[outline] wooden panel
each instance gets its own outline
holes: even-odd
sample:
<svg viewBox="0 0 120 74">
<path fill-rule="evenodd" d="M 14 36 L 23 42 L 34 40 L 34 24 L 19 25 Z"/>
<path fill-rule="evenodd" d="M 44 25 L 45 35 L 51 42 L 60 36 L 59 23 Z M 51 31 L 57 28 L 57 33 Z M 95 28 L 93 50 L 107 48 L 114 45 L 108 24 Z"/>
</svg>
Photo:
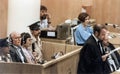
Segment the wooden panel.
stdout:
<svg viewBox="0 0 120 74">
<path fill-rule="evenodd" d="M 78 0 L 74 0 L 74 3 L 73 0 L 52 0 L 52 3 L 51 0 L 42 0 L 42 4 L 47 6 L 48 8 L 48 12 L 50 12 L 52 16 L 52 23 L 53 25 L 57 25 L 62 22 L 64 22 L 65 19 L 70 18 L 70 19 L 73 18 L 77 17 L 81 10 L 81 9 L 82 3 L 85 6 L 85 5 L 87 6 L 89 2 L 84 2 L 84 1 L 88 1 L 88 0 Z M 91 8 L 87 8 L 87 10 L 90 12 L 88 12 L 91 16 L 93 18 L 97 19 L 97 23 L 104 23 L 106 22 L 120 25 L 120 19 L 119 15 L 120 9 L 120 0 L 93 0 L 94 1 L 92 2 L 94 3 L 90 2 L 92 6 Z M 89 1 L 92 1 L 92 0 L 89 0 Z M 81 2 L 83 1 L 83 2 L 84 3 Z"/>
<path fill-rule="evenodd" d="M 41 66 L 39 65 L 26 64 L 18 63 L 0 63 L 0 74 L 41 74 Z"/>
<path fill-rule="evenodd" d="M 97 19 L 97 23 L 105 23 L 106 22 L 120 25 L 120 17 L 119 16 L 120 12 L 119 14 L 120 10 L 120 0 L 93 0 L 93 4 L 92 11 L 93 11 L 92 16 L 93 17 L 96 19 Z"/>
<path fill-rule="evenodd" d="M 64 52 L 62 53 L 65 54 L 65 44 L 56 43 L 52 42 L 48 42 L 44 41 L 43 40 L 42 45 L 44 57 L 46 60 L 51 60 L 51 56 L 52 56 L 56 53 L 60 52 L 60 51 Z"/>
<path fill-rule="evenodd" d="M 8 5 L 8 0 L 0 0 L 0 38 L 6 37 L 7 31 L 7 19 Z"/>
<path fill-rule="evenodd" d="M 41 65 L 39 64 L 33 65 L 35 64 L 30 64 L 14 63 L 1 63 L 0 61 L 0 74 L 76 74 L 78 62 L 79 61 L 79 57 L 80 49 L 75 49 L 71 50 L 70 46 L 71 47 L 77 48 L 76 47 L 72 45 L 73 46 L 68 45 L 65 46 L 65 44 L 56 43 L 48 42 L 44 42 L 43 46 L 47 49 L 44 50 L 48 49 L 50 50 L 44 52 L 48 54 L 45 55 L 48 55 L 50 57 L 52 56 L 48 53 L 52 53 L 50 51 L 54 50 L 55 51 L 62 51 L 64 49 L 65 51 L 65 47 L 67 46 L 68 48 L 67 47 L 68 51 L 70 47 L 71 52 L 70 50 L 69 53 L 67 53 L 59 57 L 60 58 L 53 59 Z"/>
<path fill-rule="evenodd" d="M 48 12 L 50 13 L 52 17 L 51 16 L 52 25 L 55 26 L 63 22 L 67 19 L 71 19 L 76 18 L 81 11 L 81 4 L 82 6 L 81 0 L 73 0 L 75 1 L 71 0 L 41 0 L 42 4 L 43 5 L 44 5 L 48 8 Z"/>
</svg>

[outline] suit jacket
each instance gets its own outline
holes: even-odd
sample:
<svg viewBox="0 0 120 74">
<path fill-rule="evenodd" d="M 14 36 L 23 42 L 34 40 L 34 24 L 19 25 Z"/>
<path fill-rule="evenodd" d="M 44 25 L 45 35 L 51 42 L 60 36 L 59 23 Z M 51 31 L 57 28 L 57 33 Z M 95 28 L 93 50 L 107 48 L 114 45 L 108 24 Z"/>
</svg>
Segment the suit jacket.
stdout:
<svg viewBox="0 0 120 74">
<path fill-rule="evenodd" d="M 110 70 L 109 71 L 109 67 L 106 61 L 104 62 L 103 62 L 101 57 L 103 54 L 101 52 L 100 48 L 97 43 L 94 37 L 93 36 L 92 34 L 88 39 L 85 44 L 81 50 L 79 58 L 78 69 L 77 70 L 77 74 L 109 74 Z"/>
<path fill-rule="evenodd" d="M 111 54 L 111 56 L 114 61 L 117 68 L 118 70 L 120 66 L 120 56 L 118 52 L 116 50 L 115 52 Z M 114 50 L 116 48 L 112 45 L 114 44 L 109 43 L 108 47 L 109 49 L 109 51 Z"/>
<path fill-rule="evenodd" d="M 15 45 L 10 45 L 10 54 L 12 58 L 12 61 L 15 62 L 21 62 L 22 64 L 22 61 L 16 47 L 13 46 Z M 21 53 L 24 58 L 24 62 L 27 63 L 27 61 L 25 56 L 21 48 Z"/>
</svg>

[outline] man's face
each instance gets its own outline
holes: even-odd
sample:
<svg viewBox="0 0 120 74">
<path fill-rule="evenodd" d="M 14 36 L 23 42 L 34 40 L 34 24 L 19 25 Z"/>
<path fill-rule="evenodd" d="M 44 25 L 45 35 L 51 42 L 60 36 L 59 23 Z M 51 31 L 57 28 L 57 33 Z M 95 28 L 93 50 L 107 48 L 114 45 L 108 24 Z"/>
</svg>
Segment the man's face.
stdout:
<svg viewBox="0 0 120 74">
<path fill-rule="evenodd" d="M 34 36 L 39 36 L 40 34 L 40 30 L 33 30 L 32 33 Z"/>
<path fill-rule="evenodd" d="M 98 39 L 102 40 L 103 42 L 104 38 L 105 40 L 106 34 L 108 31 L 106 29 L 102 29 L 99 35 L 98 34 Z"/>
<path fill-rule="evenodd" d="M 21 46 L 21 38 L 20 34 L 16 33 L 17 34 L 12 35 L 13 44 L 17 46 Z"/>
<path fill-rule="evenodd" d="M 41 10 L 40 13 L 40 18 L 41 20 L 46 19 L 47 13 L 47 11 L 45 10 Z"/>
</svg>

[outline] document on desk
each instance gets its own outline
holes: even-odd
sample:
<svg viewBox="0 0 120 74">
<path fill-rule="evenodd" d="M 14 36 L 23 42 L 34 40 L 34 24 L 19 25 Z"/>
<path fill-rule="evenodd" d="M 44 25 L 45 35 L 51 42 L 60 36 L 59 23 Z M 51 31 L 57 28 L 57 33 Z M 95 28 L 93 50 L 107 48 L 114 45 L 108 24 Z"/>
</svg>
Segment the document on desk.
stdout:
<svg viewBox="0 0 120 74">
<path fill-rule="evenodd" d="M 47 32 L 47 36 L 55 37 L 55 32 Z"/>
<path fill-rule="evenodd" d="M 108 55 L 110 55 L 116 51 L 120 50 L 120 47 L 117 48 L 113 50 L 109 52 L 111 53 L 108 53 Z"/>
</svg>

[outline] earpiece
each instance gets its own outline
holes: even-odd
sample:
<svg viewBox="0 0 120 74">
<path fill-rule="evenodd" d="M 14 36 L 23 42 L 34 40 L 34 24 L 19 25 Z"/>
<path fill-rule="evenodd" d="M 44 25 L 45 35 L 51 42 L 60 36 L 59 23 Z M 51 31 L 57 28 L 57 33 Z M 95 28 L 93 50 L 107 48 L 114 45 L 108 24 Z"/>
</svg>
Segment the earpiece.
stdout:
<svg viewBox="0 0 120 74">
<path fill-rule="evenodd" d="M 22 45 L 26 43 L 25 38 L 25 34 L 27 33 L 23 33 L 22 37 L 21 42 Z"/>
<path fill-rule="evenodd" d="M 13 41 L 11 35 L 12 34 L 10 34 L 7 41 L 10 43 L 14 42 Z"/>
</svg>

